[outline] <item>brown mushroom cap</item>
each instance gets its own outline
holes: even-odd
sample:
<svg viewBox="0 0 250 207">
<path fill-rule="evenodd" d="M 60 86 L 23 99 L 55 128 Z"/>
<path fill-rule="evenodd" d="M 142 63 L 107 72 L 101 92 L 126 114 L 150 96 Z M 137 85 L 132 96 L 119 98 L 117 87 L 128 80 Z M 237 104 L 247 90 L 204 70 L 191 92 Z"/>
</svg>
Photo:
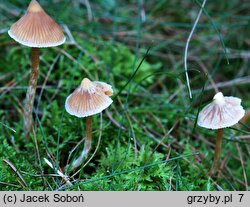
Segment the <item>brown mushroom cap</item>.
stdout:
<svg viewBox="0 0 250 207">
<path fill-rule="evenodd" d="M 244 116 L 245 112 L 245 111 L 241 105 L 241 99 L 240 99 L 236 97 L 224 97 L 222 93 L 220 92 L 214 96 L 213 101 L 202 109 L 199 114 L 197 124 L 202 127 L 210 129 L 219 129 L 229 127 L 234 125 L 239 122 L 240 119 Z"/>
<path fill-rule="evenodd" d="M 80 86 L 71 94 L 67 97 L 65 104 L 65 108 L 68 113 L 75 116 L 80 117 L 84 117 L 91 116 L 93 115 L 101 112 L 112 104 L 112 100 L 109 96 L 113 94 L 112 86 L 103 82 L 95 81 L 93 81 L 93 82 L 86 78 L 85 77 L 82 81 Z"/>
<path fill-rule="evenodd" d="M 52 47 L 60 45 L 64 43 L 66 39 L 61 29 L 57 23 L 46 13 L 36 0 L 32 0 L 29 6 L 25 15 L 15 23 L 13 24 L 8 32 L 11 38 L 23 45 L 30 47 L 35 47 L 39 48 L 48 47 Z"/>
</svg>

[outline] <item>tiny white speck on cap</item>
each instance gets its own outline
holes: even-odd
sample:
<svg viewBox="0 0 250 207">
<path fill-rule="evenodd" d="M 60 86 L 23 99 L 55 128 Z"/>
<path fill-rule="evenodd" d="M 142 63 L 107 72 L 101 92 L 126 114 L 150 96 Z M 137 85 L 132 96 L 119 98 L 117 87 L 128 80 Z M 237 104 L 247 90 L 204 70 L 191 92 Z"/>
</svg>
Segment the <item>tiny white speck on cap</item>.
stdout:
<svg viewBox="0 0 250 207">
<path fill-rule="evenodd" d="M 221 105 L 225 103 L 225 99 L 223 93 L 221 92 L 219 92 L 216 94 L 215 95 L 213 98 L 213 99 L 216 104 L 220 104 Z"/>
<path fill-rule="evenodd" d="M 32 12 L 33 13 L 43 11 L 42 7 L 40 5 L 36 0 L 32 0 L 29 5 L 28 9 L 27 10 L 28 12 Z"/>
<path fill-rule="evenodd" d="M 93 85 L 91 81 L 87 78 L 84 78 L 81 82 L 81 83 L 80 87 L 84 90 L 89 90 L 92 86 L 93 88 Z"/>
</svg>

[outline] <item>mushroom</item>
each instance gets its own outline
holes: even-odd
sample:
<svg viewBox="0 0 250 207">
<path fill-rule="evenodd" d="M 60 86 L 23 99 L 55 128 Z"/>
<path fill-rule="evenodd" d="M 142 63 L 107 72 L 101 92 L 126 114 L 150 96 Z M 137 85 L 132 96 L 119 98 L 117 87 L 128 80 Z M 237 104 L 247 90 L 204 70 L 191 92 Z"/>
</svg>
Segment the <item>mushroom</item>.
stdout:
<svg viewBox="0 0 250 207">
<path fill-rule="evenodd" d="M 61 29 L 57 24 L 43 9 L 36 0 L 32 0 L 29 5 L 27 11 L 24 16 L 20 18 L 17 22 L 13 24 L 8 32 L 9 36 L 19 43 L 25 46 L 31 47 L 31 55 L 32 69 L 30 78 L 29 85 L 26 95 L 26 103 L 24 111 L 24 131 L 27 136 L 30 131 L 32 124 L 32 113 L 34 101 L 37 85 L 37 79 L 38 75 L 40 58 L 39 59 L 40 52 L 40 48 L 52 47 L 60 45 L 64 43 L 66 39 Z"/>
<path fill-rule="evenodd" d="M 68 113 L 77 117 L 80 118 L 86 117 L 86 136 L 85 141 L 84 148 L 80 156 L 73 163 L 72 168 L 74 169 L 81 165 L 83 158 L 86 157 L 91 147 L 91 138 L 92 116 L 101 112 L 107 108 L 111 105 L 113 101 L 109 96 L 113 95 L 112 86 L 106 83 L 97 81 L 93 81 L 93 82 L 86 78 L 85 77 L 82 81 L 80 86 L 71 94 L 67 98 L 65 104 L 65 108 Z"/>
<path fill-rule="evenodd" d="M 245 111 L 241 105 L 241 99 L 240 99 L 236 97 L 229 96 L 231 97 L 224 97 L 222 93 L 223 92 L 219 92 L 213 97 L 213 101 L 202 109 L 199 114 L 197 124 L 202 127 L 209 129 L 217 129 L 216 144 L 215 152 L 214 156 L 214 160 L 210 173 L 210 175 L 217 173 L 220 167 L 220 159 L 221 147 L 222 143 L 223 129 L 227 127 L 230 127 L 238 123 L 244 115 Z"/>
</svg>

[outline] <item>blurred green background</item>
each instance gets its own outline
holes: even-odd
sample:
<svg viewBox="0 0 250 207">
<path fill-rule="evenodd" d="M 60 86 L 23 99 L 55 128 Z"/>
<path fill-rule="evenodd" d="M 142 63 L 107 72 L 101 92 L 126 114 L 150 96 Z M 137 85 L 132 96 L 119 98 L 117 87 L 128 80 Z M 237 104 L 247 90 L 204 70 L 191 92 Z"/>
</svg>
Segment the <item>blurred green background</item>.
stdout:
<svg viewBox="0 0 250 207">
<path fill-rule="evenodd" d="M 30 69 L 30 48 L 19 45 L 6 34 L 10 26 L 24 14 L 29 4 L 29 0 L 0 0 L 0 190 L 120 190 L 150 190 L 154 191 L 185 190 L 249 190 L 250 168 L 249 123 L 248 114 L 240 125 L 225 130 L 222 153 L 222 170 L 219 177 L 209 178 L 208 172 L 212 164 L 216 131 L 196 127 L 196 119 L 199 109 L 211 100 L 215 92 L 215 86 L 227 96 L 236 96 L 242 99 L 242 105 L 249 113 L 250 101 L 250 61 L 250 2 L 246 0 L 216 1 L 207 1 L 204 9 L 189 46 L 188 55 L 188 67 L 193 98 L 189 98 L 184 71 L 184 51 L 189 35 L 199 11 L 202 1 L 194 0 L 129 0 L 125 1 L 115 0 L 40 0 L 39 2 L 49 15 L 55 19 L 63 29 L 68 41 L 60 47 L 42 49 L 39 79 L 34 109 L 35 132 L 29 141 L 23 136 L 23 109 Z M 65 98 L 78 86 L 84 77 L 107 82 L 113 86 L 115 92 L 114 101 L 111 107 L 100 115 L 94 116 L 93 133 L 93 143 L 90 156 L 85 160 L 79 172 L 68 172 L 63 169 L 68 162 L 72 162 L 79 154 L 84 146 L 82 142 L 74 151 L 73 149 L 84 137 L 85 131 L 84 120 L 67 114 L 64 109 Z M 51 169 L 43 158 L 48 159 L 55 167 L 68 176 L 72 185 L 66 185 L 55 169 Z M 143 56 L 145 59 L 140 66 Z"/>
</svg>

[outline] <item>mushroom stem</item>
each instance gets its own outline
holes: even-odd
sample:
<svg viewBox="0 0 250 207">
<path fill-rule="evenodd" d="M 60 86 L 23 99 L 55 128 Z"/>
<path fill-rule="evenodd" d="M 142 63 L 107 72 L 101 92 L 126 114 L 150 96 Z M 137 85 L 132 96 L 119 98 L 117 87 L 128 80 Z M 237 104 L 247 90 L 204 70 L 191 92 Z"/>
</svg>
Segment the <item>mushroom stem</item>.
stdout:
<svg viewBox="0 0 250 207">
<path fill-rule="evenodd" d="M 210 175 L 213 175 L 219 171 L 220 167 L 220 159 L 221 149 L 222 141 L 223 131 L 224 133 L 223 127 L 222 129 L 218 129 L 216 139 L 216 145 L 214 157 L 214 161 L 212 167 L 210 171 Z"/>
<path fill-rule="evenodd" d="M 91 141 L 92 133 L 91 128 L 92 130 L 92 116 L 90 116 L 86 118 L 86 136 L 84 148 L 83 152 L 85 156 L 87 155 L 90 150 L 91 146 Z"/>
<path fill-rule="evenodd" d="M 38 48 L 32 48 L 31 55 L 32 69 L 30 78 L 29 83 L 28 89 L 26 95 L 26 103 L 24 111 L 24 132 L 26 137 L 29 137 L 29 132 L 31 131 L 32 123 L 32 114 L 34 101 L 37 85 L 37 80 L 39 68 L 40 59 L 39 57 L 40 53 L 40 49 Z"/>
<path fill-rule="evenodd" d="M 81 154 L 73 163 L 72 168 L 74 169 L 80 166 L 81 165 L 83 160 L 87 155 L 90 150 L 91 146 L 91 141 L 92 133 L 91 128 L 92 130 L 92 116 L 88 116 L 86 119 L 86 136 L 85 141 L 84 148 Z"/>
</svg>

